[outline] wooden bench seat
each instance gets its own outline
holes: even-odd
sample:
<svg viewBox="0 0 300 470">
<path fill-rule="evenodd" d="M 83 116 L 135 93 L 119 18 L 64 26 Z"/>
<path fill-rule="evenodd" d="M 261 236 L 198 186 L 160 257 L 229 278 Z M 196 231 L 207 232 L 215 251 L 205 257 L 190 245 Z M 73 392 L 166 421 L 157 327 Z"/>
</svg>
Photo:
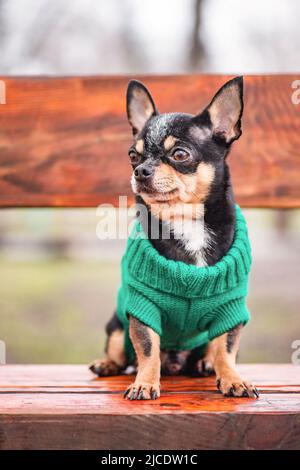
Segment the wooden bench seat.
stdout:
<svg viewBox="0 0 300 470">
<path fill-rule="evenodd" d="M 122 393 L 133 377 L 128 376 L 94 379 L 86 367 L 81 365 L 9 365 L 0 367 L 0 449 L 104 449 L 108 450 L 123 449 L 300 449 L 300 366 L 288 365 L 259 365 L 239 365 L 240 371 L 257 385 L 261 393 L 260 400 L 241 398 L 225 398 L 216 390 L 214 378 L 196 378 L 178 377 L 162 378 L 162 397 L 155 401 L 135 402 L 124 400 Z"/>
</svg>

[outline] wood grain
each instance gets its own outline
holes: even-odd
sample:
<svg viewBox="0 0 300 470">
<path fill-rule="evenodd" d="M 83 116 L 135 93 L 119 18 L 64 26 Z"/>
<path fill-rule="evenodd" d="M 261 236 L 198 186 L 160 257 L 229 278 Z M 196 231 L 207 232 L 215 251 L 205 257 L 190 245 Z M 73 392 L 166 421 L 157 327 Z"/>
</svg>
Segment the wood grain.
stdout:
<svg viewBox="0 0 300 470">
<path fill-rule="evenodd" d="M 215 390 L 214 379 L 193 379 L 185 377 L 164 378 L 162 384 L 162 397 L 156 401 L 132 402 L 123 399 L 122 393 L 132 377 L 122 376 L 106 379 L 94 379 L 85 366 L 1 366 L 0 371 L 0 449 L 156 449 L 300 449 L 300 367 L 291 365 L 239 365 L 240 372 L 246 377 L 254 381 L 260 390 L 260 400 L 225 398 Z"/>
<path fill-rule="evenodd" d="M 123 376 L 100 378 L 96 378 L 86 367 L 77 365 L 12 365 L 0 369 L 0 393 L 11 391 L 31 393 L 33 391 L 47 392 L 51 393 L 60 392 L 106 392 L 110 393 L 117 392 L 121 393 L 132 380 L 132 376 Z M 300 392 L 300 368 L 291 364 L 279 364 L 270 366 L 269 364 L 249 365 L 238 365 L 241 375 L 255 382 L 258 387 L 265 392 L 282 391 Z M 215 377 L 188 379 L 182 376 L 162 377 L 162 390 L 166 392 L 175 392 L 216 391 Z"/>
<path fill-rule="evenodd" d="M 125 91 L 129 77 L 101 77 L 46 78 L 0 78 L 6 82 L 8 104 L 0 106 L 0 207 L 53 206 L 57 207 L 96 206 L 101 203 L 118 204 L 119 195 L 131 195 L 129 183 L 130 173 L 127 152 L 131 137 L 125 114 Z M 292 81 L 300 77 L 293 75 L 276 75 L 272 76 L 246 76 L 245 81 L 245 113 L 243 123 L 244 133 L 240 141 L 236 142 L 229 157 L 237 200 L 242 205 L 248 207 L 300 207 L 300 160 L 299 156 L 300 140 L 300 106 L 292 103 Z M 225 76 L 193 76 L 136 77 L 143 80 L 151 90 L 161 112 L 178 111 L 195 113 L 205 106 L 217 90 L 229 77 Z"/>
</svg>

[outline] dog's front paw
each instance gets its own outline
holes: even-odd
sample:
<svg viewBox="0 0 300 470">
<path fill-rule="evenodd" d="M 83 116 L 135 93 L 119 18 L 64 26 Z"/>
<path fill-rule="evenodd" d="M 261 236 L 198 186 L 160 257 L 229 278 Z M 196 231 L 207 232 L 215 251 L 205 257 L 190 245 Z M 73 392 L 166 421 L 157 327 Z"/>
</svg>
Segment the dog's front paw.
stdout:
<svg viewBox="0 0 300 470">
<path fill-rule="evenodd" d="M 222 377 L 217 379 L 217 385 L 218 389 L 222 392 L 224 396 L 229 397 L 240 397 L 257 398 L 259 397 L 259 393 L 255 386 L 248 382 L 240 380 L 235 377 L 234 378 L 230 377 Z"/>
<path fill-rule="evenodd" d="M 148 400 L 152 399 L 153 400 L 157 399 L 160 395 L 160 388 L 159 384 L 152 384 L 140 383 L 136 382 L 132 384 L 126 389 L 126 390 L 123 397 L 129 400 Z"/>
</svg>

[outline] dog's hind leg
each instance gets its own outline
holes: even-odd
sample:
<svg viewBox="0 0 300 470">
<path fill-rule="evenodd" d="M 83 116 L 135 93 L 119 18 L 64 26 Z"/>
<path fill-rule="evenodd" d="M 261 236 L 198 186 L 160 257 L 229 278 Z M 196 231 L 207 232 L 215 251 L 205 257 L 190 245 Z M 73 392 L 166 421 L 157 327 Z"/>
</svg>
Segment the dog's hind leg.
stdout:
<svg viewBox="0 0 300 470">
<path fill-rule="evenodd" d="M 192 350 L 187 362 L 187 372 L 189 375 L 201 377 L 206 377 L 210 376 L 215 375 L 214 364 L 215 357 L 216 353 L 216 344 L 212 341 L 208 343 L 204 356 L 202 352 L 202 356 L 199 357 L 198 348 Z"/>
<path fill-rule="evenodd" d="M 92 362 L 89 367 L 92 372 L 99 376 L 109 376 L 118 375 L 125 369 L 126 363 L 126 358 L 124 348 L 124 331 L 122 326 L 115 313 L 106 326 L 107 340 L 105 350 L 105 357 L 102 359 L 98 359 Z"/>
</svg>

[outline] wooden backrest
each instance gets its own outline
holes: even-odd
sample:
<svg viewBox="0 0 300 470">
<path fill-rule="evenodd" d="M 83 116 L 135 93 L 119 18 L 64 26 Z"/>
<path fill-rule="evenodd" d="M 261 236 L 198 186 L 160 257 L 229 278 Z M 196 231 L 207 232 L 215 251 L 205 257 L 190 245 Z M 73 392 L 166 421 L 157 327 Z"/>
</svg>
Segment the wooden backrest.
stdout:
<svg viewBox="0 0 300 470">
<path fill-rule="evenodd" d="M 127 154 L 127 150 L 131 141 L 131 133 L 126 119 L 125 106 L 125 95 L 128 77 L 100 77 L 45 78 L 12 78 L 0 77 L 6 84 L 6 105 L 0 105 L 0 207 L 53 206 L 57 207 L 96 206 L 101 203 L 118 203 L 118 195 L 131 195 L 129 180 L 131 172 Z M 234 146 L 229 157 L 236 197 L 240 204 L 247 207 L 300 207 L 300 105 L 292 103 L 292 83 L 299 77 L 291 75 L 245 76 L 245 108 L 243 122 L 243 136 Z M 138 77 L 150 88 L 160 112 L 178 111 L 195 113 L 206 105 L 220 86 L 231 77 L 218 75 L 204 76 L 188 76 Z"/>
</svg>

